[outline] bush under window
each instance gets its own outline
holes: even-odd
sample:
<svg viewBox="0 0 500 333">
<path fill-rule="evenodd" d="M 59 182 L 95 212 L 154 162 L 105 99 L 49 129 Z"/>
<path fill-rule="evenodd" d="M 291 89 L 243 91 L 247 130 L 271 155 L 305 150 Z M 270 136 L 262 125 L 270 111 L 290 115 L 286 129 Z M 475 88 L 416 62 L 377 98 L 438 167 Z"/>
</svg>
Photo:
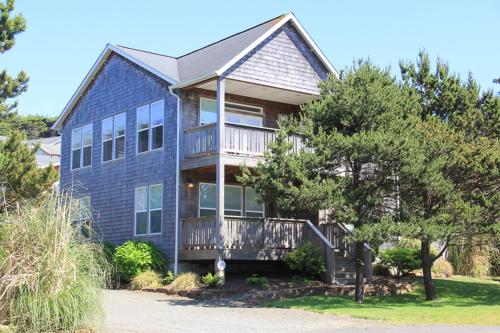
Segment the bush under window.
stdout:
<svg viewBox="0 0 500 333">
<path fill-rule="evenodd" d="M 153 244 L 148 242 L 132 241 L 128 241 L 116 248 L 113 256 L 117 271 L 122 281 L 129 281 L 140 273 L 151 270 L 160 273 L 164 273 L 166 268 L 167 263 L 160 249 Z"/>
</svg>

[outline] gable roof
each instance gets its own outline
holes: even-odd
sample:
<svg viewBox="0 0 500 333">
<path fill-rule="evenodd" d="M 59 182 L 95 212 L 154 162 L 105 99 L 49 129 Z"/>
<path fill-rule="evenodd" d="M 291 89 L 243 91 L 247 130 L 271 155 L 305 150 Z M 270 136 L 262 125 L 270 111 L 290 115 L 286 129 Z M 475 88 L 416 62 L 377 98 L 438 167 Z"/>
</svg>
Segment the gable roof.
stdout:
<svg viewBox="0 0 500 333">
<path fill-rule="evenodd" d="M 111 53 L 116 53 L 141 67 L 171 84 L 171 89 L 186 87 L 192 84 L 223 75 L 228 69 L 272 34 L 288 22 L 292 23 L 302 37 L 329 72 L 338 77 L 338 73 L 296 18 L 292 12 L 277 17 L 248 29 L 178 57 L 174 57 L 118 45 L 108 44 L 95 63 L 52 127 L 54 129 L 60 129 L 65 119 L 106 61 Z"/>
</svg>

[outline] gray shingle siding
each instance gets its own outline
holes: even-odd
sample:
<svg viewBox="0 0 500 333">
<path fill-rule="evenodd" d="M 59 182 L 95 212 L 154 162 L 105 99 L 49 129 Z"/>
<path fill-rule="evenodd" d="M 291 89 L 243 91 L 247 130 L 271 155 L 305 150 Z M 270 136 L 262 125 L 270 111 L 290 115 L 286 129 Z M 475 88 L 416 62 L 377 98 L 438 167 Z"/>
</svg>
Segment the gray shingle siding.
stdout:
<svg viewBox="0 0 500 333">
<path fill-rule="evenodd" d="M 177 100 L 169 93 L 167 83 L 117 55 L 112 54 L 89 88 L 84 94 L 63 125 L 62 135 L 61 188 L 66 189 L 72 187 L 77 196 L 90 195 L 94 217 L 97 222 L 96 230 L 105 240 L 118 244 L 130 239 L 151 240 L 165 252 L 170 263 L 174 262 L 175 220 L 176 133 L 176 122 Z M 163 183 L 162 234 L 158 236 L 134 237 L 134 193 L 135 187 Z M 163 149 L 136 155 L 136 108 L 161 99 L 165 101 L 164 143 Z M 124 159 L 101 163 L 102 144 L 101 131 L 101 119 L 126 111 L 126 150 Z M 89 123 L 93 123 L 92 167 L 70 171 L 71 152 L 71 130 Z"/>
<path fill-rule="evenodd" d="M 260 44 L 229 69 L 225 74 L 227 78 L 273 86 L 286 89 L 291 89 L 314 94 L 318 94 L 318 83 L 322 80 L 326 79 L 328 75 L 328 71 L 297 31 L 289 22 L 267 38 Z"/>
</svg>

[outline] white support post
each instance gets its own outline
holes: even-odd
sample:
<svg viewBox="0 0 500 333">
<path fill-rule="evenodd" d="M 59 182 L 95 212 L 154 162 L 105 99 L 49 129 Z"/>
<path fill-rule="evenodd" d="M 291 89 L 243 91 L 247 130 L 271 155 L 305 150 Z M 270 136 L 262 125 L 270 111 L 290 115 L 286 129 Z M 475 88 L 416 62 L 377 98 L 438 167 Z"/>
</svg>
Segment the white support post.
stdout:
<svg viewBox="0 0 500 333">
<path fill-rule="evenodd" d="M 223 244 L 222 243 L 222 234 L 221 234 L 224 216 L 224 196 L 225 174 L 225 170 L 223 156 L 224 150 L 225 128 L 225 83 L 224 79 L 219 77 L 217 80 L 217 130 L 216 138 L 217 146 L 216 173 L 216 194 L 217 198 L 216 205 L 216 246 L 218 254 L 217 258 L 215 258 L 216 263 L 222 259 Z"/>
</svg>

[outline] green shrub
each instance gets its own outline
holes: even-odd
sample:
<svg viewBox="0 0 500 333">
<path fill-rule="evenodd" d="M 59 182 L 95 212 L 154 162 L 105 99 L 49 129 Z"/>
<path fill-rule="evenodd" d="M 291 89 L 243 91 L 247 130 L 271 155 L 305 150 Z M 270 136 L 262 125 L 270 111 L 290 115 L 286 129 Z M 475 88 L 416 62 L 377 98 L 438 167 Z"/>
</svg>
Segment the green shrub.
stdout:
<svg viewBox="0 0 500 333">
<path fill-rule="evenodd" d="M 391 276 L 391 272 L 389 268 L 389 267 L 379 263 L 373 265 L 373 275 L 380 276 Z"/>
<path fill-rule="evenodd" d="M 302 246 L 288 254 L 285 259 L 285 262 L 291 270 L 298 271 L 304 274 L 304 275 L 312 277 L 317 276 L 326 271 L 324 261 L 320 254 L 320 249 L 308 242 Z"/>
<path fill-rule="evenodd" d="M 154 289 L 162 287 L 162 281 L 161 276 L 157 273 L 153 271 L 146 271 L 141 273 L 140 273 L 132 279 L 131 284 L 131 289 L 134 290 L 150 289 Z"/>
<path fill-rule="evenodd" d="M 260 277 L 256 274 L 253 274 L 253 275 L 249 277 L 246 279 L 246 283 L 250 285 L 256 285 L 262 287 L 268 287 L 269 285 L 269 281 L 267 277 Z"/>
<path fill-rule="evenodd" d="M 435 276 L 440 277 L 445 277 L 447 278 L 452 276 L 453 274 L 453 267 L 450 262 L 447 261 L 443 259 L 439 259 L 434 262 L 432 268 L 432 272 Z"/>
<path fill-rule="evenodd" d="M 0 240 L 0 247 L 6 255 L 0 264 L 0 318 L 14 327 L 17 332 L 45 332 L 74 331 L 81 328 L 99 328 L 103 322 L 104 315 L 101 289 L 106 285 L 107 275 L 104 255 L 102 246 L 82 238 L 78 227 L 72 221 L 70 212 L 76 204 L 73 200 L 58 195 L 53 195 L 36 203 L 30 203 L 2 217 L 9 226 L 2 229 Z"/>
<path fill-rule="evenodd" d="M 194 289 L 199 287 L 200 285 L 200 279 L 198 275 L 194 273 L 190 272 L 188 273 L 184 273 L 177 276 L 174 281 L 170 284 L 171 289 L 170 287 L 171 292 L 176 293 L 180 291 L 184 291 Z"/>
<path fill-rule="evenodd" d="M 129 281 L 140 273 L 150 270 L 152 270 L 162 274 L 165 270 L 166 266 L 166 261 L 160 249 L 153 244 L 148 242 L 132 241 L 128 241 L 115 249 L 114 256 L 114 262 L 120 277 L 123 281 Z"/>
<path fill-rule="evenodd" d="M 167 285 L 171 284 L 175 279 L 177 277 L 170 271 L 168 271 L 165 275 L 163 279 L 163 283 Z"/>
<path fill-rule="evenodd" d="M 385 250 L 380 253 L 381 264 L 387 267 L 395 269 L 397 277 L 408 275 L 412 271 L 417 269 L 421 267 L 420 252 L 419 250 L 412 248 L 408 248 L 396 247 L 389 249 Z"/>
<path fill-rule="evenodd" d="M 221 285 L 222 281 L 221 277 L 219 275 L 215 274 L 213 274 L 209 272 L 204 276 L 201 277 L 202 282 L 209 287 L 217 287 Z"/>
</svg>

